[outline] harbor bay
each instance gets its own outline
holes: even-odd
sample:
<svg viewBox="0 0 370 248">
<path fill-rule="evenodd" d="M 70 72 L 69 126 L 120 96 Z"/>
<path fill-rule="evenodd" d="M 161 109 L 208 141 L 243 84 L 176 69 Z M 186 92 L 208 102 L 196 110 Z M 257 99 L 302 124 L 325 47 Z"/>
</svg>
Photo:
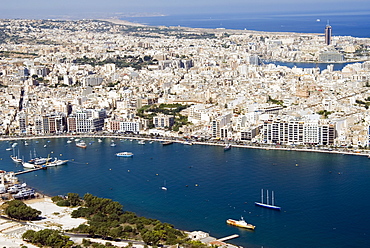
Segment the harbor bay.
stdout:
<svg viewBox="0 0 370 248">
<path fill-rule="evenodd" d="M 228 242 L 245 247 L 337 247 L 363 246 L 368 243 L 369 218 L 365 211 L 370 204 L 367 194 L 370 170 L 368 157 L 348 155 L 238 148 L 234 147 L 225 152 L 222 146 L 190 145 L 176 143 L 165 146 L 158 142 L 139 144 L 134 140 L 103 138 L 100 144 L 97 138 L 83 138 L 88 147 L 84 149 L 75 146 L 75 142 L 67 143 L 67 138 L 29 140 L 26 147 L 22 141 L 16 141 L 21 155 L 27 160 L 30 152 L 36 150 L 39 155 L 45 157 L 49 156 L 69 160 L 69 164 L 19 175 L 19 179 L 37 190 L 49 195 L 63 195 L 69 192 L 75 192 L 81 195 L 88 193 L 118 201 L 124 206 L 124 210 L 135 212 L 140 215 L 174 224 L 176 228 L 190 231 L 202 230 L 215 237 L 223 237 L 237 233 L 240 237 Z M 281 212 L 255 206 L 254 202 L 261 200 L 261 189 L 275 191 L 275 204 L 281 207 Z M 1 141 L 0 147 L 3 151 L 0 162 L 2 170 L 13 171 L 23 170 L 22 166 L 14 164 L 9 157 L 13 152 L 5 150 L 12 142 Z M 237 228 L 226 224 L 227 219 L 240 219 L 241 215 L 249 223 L 256 226 L 254 231 Z M 114 156 L 121 151 L 133 152 L 133 156 L 128 158 Z M 165 183 L 167 190 L 161 190 Z M 110 146 L 113 140 L 116 146 Z"/>
</svg>

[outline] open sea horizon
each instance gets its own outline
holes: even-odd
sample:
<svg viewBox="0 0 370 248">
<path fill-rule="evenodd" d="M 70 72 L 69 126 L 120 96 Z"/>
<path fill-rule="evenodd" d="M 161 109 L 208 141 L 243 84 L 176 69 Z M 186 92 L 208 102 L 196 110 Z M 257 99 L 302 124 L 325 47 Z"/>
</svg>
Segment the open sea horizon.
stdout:
<svg viewBox="0 0 370 248">
<path fill-rule="evenodd" d="M 213 29 L 220 28 L 240 30 L 247 30 L 273 32 L 319 33 L 324 34 L 325 26 L 329 23 L 332 27 L 332 32 L 333 36 L 350 36 L 364 38 L 370 38 L 370 11 L 352 11 L 350 12 L 337 12 L 315 13 L 289 13 L 261 14 L 242 13 L 210 14 L 167 15 L 142 17 L 124 17 L 123 19 L 131 22 L 149 25 L 150 26 L 177 26 L 195 28 L 208 28 Z"/>
<path fill-rule="evenodd" d="M 74 143 L 68 143 L 66 138 L 28 140 L 28 146 L 18 139 L 17 152 L 27 160 L 35 150 L 39 156 L 50 156 L 70 160 L 69 164 L 20 175 L 19 179 L 35 189 L 48 195 L 64 195 L 70 192 L 78 193 L 81 197 L 86 193 L 118 201 L 124 206 L 124 210 L 135 212 L 139 215 L 173 224 L 176 228 L 189 231 L 199 230 L 207 232 L 214 237 L 219 238 L 238 233 L 239 237 L 227 242 L 249 248 L 262 247 L 266 248 L 295 247 L 309 248 L 316 247 L 367 247 L 370 243 L 370 215 L 366 214 L 370 206 L 369 190 L 370 186 L 370 160 L 365 156 L 353 156 L 349 155 L 239 148 L 234 147 L 230 150 L 225 152 L 222 146 L 193 145 L 189 146 L 177 143 L 163 147 L 158 141 L 141 145 L 135 141 L 113 138 L 103 138 L 101 144 L 93 137 L 83 139 L 89 146 L 85 149 L 77 148 Z M 9 157 L 14 152 L 5 150 L 14 142 L 0 141 L 1 152 L 0 169 L 8 171 L 24 170 L 22 166 L 14 163 Z M 275 191 L 275 204 L 281 207 L 281 212 L 255 206 L 253 202 L 261 200 L 260 189 Z M 242 216 L 248 222 L 256 226 L 254 231 L 237 228 L 226 224 L 227 218 L 238 219 Z M 116 152 L 129 151 L 135 153 L 132 158 L 115 157 Z M 117 143 L 114 148 L 109 145 L 113 142 Z M 168 190 L 160 189 L 165 185 Z"/>
</svg>

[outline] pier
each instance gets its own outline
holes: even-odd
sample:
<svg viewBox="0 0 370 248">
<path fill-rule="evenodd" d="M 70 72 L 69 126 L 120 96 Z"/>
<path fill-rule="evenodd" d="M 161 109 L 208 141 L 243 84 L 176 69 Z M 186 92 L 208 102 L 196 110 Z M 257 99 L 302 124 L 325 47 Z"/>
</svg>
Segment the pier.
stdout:
<svg viewBox="0 0 370 248">
<path fill-rule="evenodd" d="M 224 241 L 236 238 L 240 237 L 239 236 L 238 234 L 234 234 L 223 238 L 217 239 L 217 241 L 224 242 Z"/>
<path fill-rule="evenodd" d="M 36 171 L 44 169 L 46 169 L 46 167 L 40 167 L 36 168 L 23 171 L 13 173 L 15 174 L 13 175 L 19 175 L 27 173 Z"/>
</svg>

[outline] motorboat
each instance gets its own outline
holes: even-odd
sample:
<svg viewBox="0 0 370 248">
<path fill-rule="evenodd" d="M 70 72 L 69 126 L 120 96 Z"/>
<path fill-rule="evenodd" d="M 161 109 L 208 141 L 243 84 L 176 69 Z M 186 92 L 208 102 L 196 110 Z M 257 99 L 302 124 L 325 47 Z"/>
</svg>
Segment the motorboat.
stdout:
<svg viewBox="0 0 370 248">
<path fill-rule="evenodd" d="M 132 157 L 134 154 L 131 152 L 120 152 L 115 154 L 117 155 L 115 156 L 120 157 Z"/>
<path fill-rule="evenodd" d="M 79 141 L 81 142 L 76 143 L 76 147 L 85 148 L 87 147 L 86 143 L 83 141 Z"/>
</svg>

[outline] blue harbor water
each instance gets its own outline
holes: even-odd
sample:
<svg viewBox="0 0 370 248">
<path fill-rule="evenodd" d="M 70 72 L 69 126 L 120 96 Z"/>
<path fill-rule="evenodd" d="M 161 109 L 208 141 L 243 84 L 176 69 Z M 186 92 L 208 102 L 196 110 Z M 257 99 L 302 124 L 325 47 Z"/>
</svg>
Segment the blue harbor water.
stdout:
<svg viewBox="0 0 370 248">
<path fill-rule="evenodd" d="M 318 63 L 298 62 L 290 62 L 272 61 L 263 61 L 264 64 L 274 64 L 277 66 L 285 66 L 291 68 L 295 67 L 300 68 L 319 68 L 320 70 L 321 71 L 327 69 L 329 65 L 333 65 L 333 70 L 336 71 L 340 71 L 347 65 L 357 63 L 363 63 L 361 62 L 356 62 L 336 63 Z"/>
<path fill-rule="evenodd" d="M 88 192 L 101 197 L 110 198 L 121 203 L 125 210 L 133 211 L 140 215 L 174 224 L 177 228 L 185 230 L 203 230 L 218 238 L 238 233 L 240 237 L 228 242 L 246 247 L 304 247 L 368 247 L 370 232 L 370 199 L 369 195 L 370 181 L 370 160 L 361 156 L 236 148 L 224 152 L 223 147 L 199 145 L 188 146 L 177 143 L 163 147 L 159 142 L 139 146 L 136 141 L 113 139 L 118 146 L 110 147 L 111 138 L 104 138 L 102 144 L 91 138 L 83 138 L 90 145 L 85 149 L 78 148 L 72 143 L 68 144 L 66 138 L 32 140 L 28 141 L 29 145 L 25 147 L 22 141 L 17 141 L 20 154 L 28 160 L 30 151 L 36 150 L 38 155 L 56 157 L 72 160 L 66 165 L 29 173 L 18 176 L 20 180 L 40 191 L 50 195 L 65 194 L 69 192 L 76 192 L 82 195 Z M 0 169 L 8 171 L 24 170 L 21 166 L 14 164 L 9 157 L 13 151 L 5 151 L 12 143 L 4 141 L 0 143 L 1 156 Z M 275 203 L 281 207 L 281 212 L 255 206 L 254 201 L 260 201 L 261 189 L 275 191 Z M 256 227 L 255 232 L 226 225 L 227 218 L 238 219 L 242 216 Z M 131 151 L 135 155 L 131 158 L 119 158 L 114 154 L 121 151 Z M 167 187 L 167 191 L 161 190 L 162 185 Z"/>
<path fill-rule="evenodd" d="M 290 13 L 268 14 L 235 13 L 221 14 L 202 14 L 174 15 L 147 17 L 125 17 L 124 20 L 155 26 L 178 26 L 196 28 L 219 28 L 245 30 L 243 29 L 258 31 L 281 32 L 316 33 L 323 33 L 328 21 L 332 28 L 332 32 L 334 36 L 349 36 L 366 38 L 370 37 L 370 24 L 369 11 L 363 11 L 361 12 L 344 12 L 322 13 Z"/>
</svg>

